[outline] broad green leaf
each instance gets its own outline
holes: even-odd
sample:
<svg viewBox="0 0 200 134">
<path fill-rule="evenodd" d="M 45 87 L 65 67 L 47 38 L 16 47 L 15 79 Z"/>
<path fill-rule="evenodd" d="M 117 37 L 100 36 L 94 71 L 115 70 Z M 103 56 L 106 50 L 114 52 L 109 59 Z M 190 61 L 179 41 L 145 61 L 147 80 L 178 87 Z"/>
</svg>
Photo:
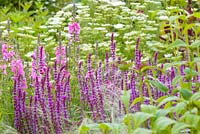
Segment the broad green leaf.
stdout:
<svg viewBox="0 0 200 134">
<path fill-rule="evenodd" d="M 81 125 L 83 126 L 80 126 L 79 131 L 80 134 L 87 134 L 89 131 L 90 129 L 91 128 L 85 125 Z"/>
<path fill-rule="evenodd" d="M 175 106 L 174 111 L 175 112 L 178 114 L 183 114 L 187 109 L 187 104 L 185 102 L 181 102 L 179 103 Z"/>
<path fill-rule="evenodd" d="M 169 46 L 168 50 L 171 49 L 175 48 L 182 47 L 186 46 L 186 43 L 183 41 L 179 39 L 178 39 L 175 41 L 170 45 Z"/>
<path fill-rule="evenodd" d="M 152 114 L 156 113 L 157 108 L 156 107 L 152 105 L 148 105 L 142 104 L 141 107 L 141 111 L 147 113 Z"/>
<path fill-rule="evenodd" d="M 141 124 L 151 117 L 155 116 L 152 114 L 150 114 L 142 112 L 137 112 L 133 114 L 134 126 L 135 129 L 139 127 L 140 127 Z"/>
<path fill-rule="evenodd" d="M 192 126 L 196 129 L 198 130 L 200 127 L 200 116 L 187 113 L 185 116 L 185 121 L 186 123 L 191 125 Z"/>
<path fill-rule="evenodd" d="M 198 92 L 194 94 L 191 98 L 191 100 L 195 101 L 200 99 L 200 92 Z"/>
<path fill-rule="evenodd" d="M 107 132 L 111 130 L 112 130 L 112 128 L 109 123 L 101 123 L 100 125 L 99 123 L 99 128 L 105 132 L 106 131 Z"/>
<path fill-rule="evenodd" d="M 158 104 L 158 108 L 159 107 L 167 103 L 172 101 L 176 101 L 180 100 L 180 98 L 176 96 L 171 96 L 169 97 L 164 99 Z"/>
<path fill-rule="evenodd" d="M 183 97 L 185 100 L 189 100 L 192 95 L 193 95 L 192 91 L 191 91 L 187 89 L 180 89 L 180 92 Z"/>
<path fill-rule="evenodd" d="M 196 71 L 189 68 L 186 68 L 184 71 L 184 73 L 188 76 L 193 77 L 197 76 L 197 72 Z"/>
<path fill-rule="evenodd" d="M 182 76 L 178 75 L 173 79 L 172 84 L 174 87 L 175 87 L 182 78 Z"/>
<path fill-rule="evenodd" d="M 161 91 L 167 93 L 168 91 L 168 87 L 164 84 L 158 80 L 149 80 L 149 81 L 152 86 L 157 88 Z"/>
<path fill-rule="evenodd" d="M 129 125 L 130 125 L 133 120 L 133 114 L 126 114 L 123 120 L 124 124 L 128 126 Z"/>
<path fill-rule="evenodd" d="M 154 122 L 154 125 L 153 129 L 157 131 L 161 131 L 164 130 L 169 126 L 175 123 L 176 123 L 176 121 L 166 117 L 160 117 Z"/>
<path fill-rule="evenodd" d="M 179 134 L 182 132 L 180 131 L 191 127 L 190 125 L 180 122 L 176 123 L 172 128 L 172 134 Z"/>
<path fill-rule="evenodd" d="M 111 128 L 112 126 L 112 134 L 120 134 L 124 132 L 125 130 L 126 132 L 127 126 L 126 125 L 118 123 L 110 123 L 108 124 L 107 122 L 108 126 L 109 124 Z"/>
<path fill-rule="evenodd" d="M 161 109 L 157 110 L 156 115 L 156 117 L 160 117 L 165 116 L 173 111 L 174 108 L 172 106 L 171 108 L 165 109 Z"/>
<path fill-rule="evenodd" d="M 121 99 L 126 108 L 126 109 L 128 113 L 128 110 L 130 102 L 130 90 L 126 91 L 127 90 L 124 90 L 123 95 L 122 94 Z"/>
<path fill-rule="evenodd" d="M 199 12 L 195 12 L 193 15 L 194 17 L 199 18 L 200 18 L 200 13 Z"/>
<path fill-rule="evenodd" d="M 199 47 L 200 45 L 200 40 L 197 40 L 191 44 L 190 47 L 195 48 L 195 47 Z"/>
<path fill-rule="evenodd" d="M 147 129 L 143 128 L 138 128 L 132 132 L 134 133 L 132 134 L 152 134 L 153 133 L 152 130 Z"/>
</svg>

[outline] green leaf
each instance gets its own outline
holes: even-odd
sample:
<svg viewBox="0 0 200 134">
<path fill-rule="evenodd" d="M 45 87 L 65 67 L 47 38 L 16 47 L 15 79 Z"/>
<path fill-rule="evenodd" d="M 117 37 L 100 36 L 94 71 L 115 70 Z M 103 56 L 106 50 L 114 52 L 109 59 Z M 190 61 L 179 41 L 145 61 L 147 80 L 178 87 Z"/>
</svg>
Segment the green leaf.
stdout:
<svg viewBox="0 0 200 134">
<path fill-rule="evenodd" d="M 182 78 L 182 76 L 178 75 L 173 79 L 172 84 L 174 87 L 175 87 Z"/>
<path fill-rule="evenodd" d="M 199 127 L 200 129 L 200 116 L 187 113 L 186 113 L 185 117 L 185 121 L 186 123 L 191 125 L 192 126 L 196 129 L 198 130 Z"/>
<path fill-rule="evenodd" d="M 172 134 L 179 134 L 182 132 L 180 131 L 191 127 L 190 125 L 180 122 L 176 123 L 172 128 Z"/>
<path fill-rule="evenodd" d="M 148 105 L 142 104 L 141 107 L 141 111 L 147 113 L 152 114 L 156 113 L 157 108 L 156 107 L 152 105 Z"/>
<path fill-rule="evenodd" d="M 133 114 L 126 114 L 123 120 L 124 124 L 128 126 L 129 125 L 130 125 L 133 120 Z"/>
<path fill-rule="evenodd" d="M 121 99 L 126 108 L 127 112 L 128 112 L 130 101 L 130 90 L 126 91 L 127 90 L 124 90 L 123 95 L 122 94 Z"/>
<path fill-rule="evenodd" d="M 175 111 L 178 115 L 181 114 L 185 113 L 185 112 L 187 109 L 187 104 L 185 102 L 181 102 L 177 104 L 174 109 L 174 113 Z"/>
<path fill-rule="evenodd" d="M 196 71 L 189 68 L 186 68 L 184 71 L 185 74 L 190 77 L 194 77 L 197 76 L 197 72 Z"/>
<path fill-rule="evenodd" d="M 147 70 L 151 70 L 156 68 L 158 67 L 150 66 L 144 66 L 143 68 L 142 66 L 141 72 L 143 72 Z"/>
<path fill-rule="evenodd" d="M 160 117 L 165 116 L 173 111 L 173 107 L 166 109 L 161 109 L 157 110 L 156 115 L 156 117 Z"/>
<path fill-rule="evenodd" d="M 155 121 L 153 129 L 157 131 L 160 131 L 164 130 L 169 126 L 175 123 L 176 123 L 176 121 L 166 117 L 160 117 Z"/>
<path fill-rule="evenodd" d="M 168 98 L 168 96 L 161 96 L 161 97 L 157 99 L 158 104 L 159 103 L 166 98 Z"/>
<path fill-rule="evenodd" d="M 183 41 L 179 39 L 178 39 L 175 41 L 170 45 L 169 46 L 168 50 L 171 49 L 179 47 L 185 47 L 186 45 L 187 44 Z"/>
<path fill-rule="evenodd" d="M 131 104 L 130 107 L 136 106 L 134 105 L 142 101 L 142 98 L 140 97 L 136 98 L 135 98 Z"/>
<path fill-rule="evenodd" d="M 200 92 L 198 92 L 194 94 L 191 98 L 191 100 L 196 101 L 200 99 Z"/>
<path fill-rule="evenodd" d="M 200 18 L 200 13 L 199 12 L 195 12 L 194 14 L 193 12 L 193 16 L 197 18 Z"/>
<path fill-rule="evenodd" d="M 192 91 L 191 91 L 187 89 L 180 89 L 180 92 L 183 97 L 185 100 L 189 100 L 192 95 L 193 95 Z"/>
<path fill-rule="evenodd" d="M 109 123 L 101 123 L 100 125 L 99 123 L 99 128 L 105 132 L 106 130 L 106 132 L 112 130 L 112 128 Z"/>
<path fill-rule="evenodd" d="M 152 134 L 153 133 L 152 130 L 147 129 L 143 128 L 138 128 L 132 132 L 134 133 L 132 134 Z"/>
<path fill-rule="evenodd" d="M 155 87 L 159 89 L 161 91 L 167 93 L 168 91 L 168 87 L 164 84 L 158 80 L 149 80 L 150 84 Z"/>
<path fill-rule="evenodd" d="M 89 132 L 90 129 L 91 128 L 85 125 L 81 125 L 79 129 L 79 133 L 82 134 L 87 134 L 85 133 Z"/>
<path fill-rule="evenodd" d="M 195 48 L 200 46 L 200 40 L 197 40 L 191 44 L 190 47 Z"/>
<path fill-rule="evenodd" d="M 140 127 L 141 124 L 151 117 L 155 116 L 152 114 L 150 114 L 142 112 L 137 112 L 133 114 L 134 126 L 135 129 L 139 127 Z"/>
<path fill-rule="evenodd" d="M 176 101 L 180 100 L 180 98 L 176 96 L 171 96 L 169 97 L 164 99 L 158 104 L 158 108 L 159 107 L 167 103 L 172 101 Z"/>
</svg>

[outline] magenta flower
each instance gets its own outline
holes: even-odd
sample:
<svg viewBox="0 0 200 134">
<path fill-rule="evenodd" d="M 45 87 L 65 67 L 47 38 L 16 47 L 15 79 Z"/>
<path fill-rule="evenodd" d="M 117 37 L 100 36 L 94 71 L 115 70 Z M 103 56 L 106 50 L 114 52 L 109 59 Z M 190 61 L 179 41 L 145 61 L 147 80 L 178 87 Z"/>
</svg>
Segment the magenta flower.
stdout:
<svg viewBox="0 0 200 134">
<path fill-rule="evenodd" d="M 66 51 L 65 46 L 61 46 L 61 51 L 59 45 L 56 49 L 56 62 L 61 64 L 61 66 L 64 66 L 65 65 L 67 61 L 65 60 L 67 59 L 66 56 Z"/>
<path fill-rule="evenodd" d="M 13 49 L 14 47 L 13 46 L 9 46 L 6 44 L 2 44 L 2 52 L 3 60 L 7 61 L 11 59 L 15 54 L 14 50 Z"/>
<path fill-rule="evenodd" d="M 24 76 L 25 75 L 24 72 L 23 68 L 24 70 L 23 64 L 21 59 L 14 59 L 13 61 L 12 59 L 11 65 L 11 69 L 13 73 Z"/>
<path fill-rule="evenodd" d="M 69 30 L 68 33 L 69 31 L 69 38 L 71 44 L 74 38 L 75 43 L 76 41 L 77 43 L 80 39 L 79 40 L 80 30 L 80 24 L 77 22 L 73 22 L 75 23 L 69 24 L 69 28 L 68 26 Z"/>
<path fill-rule="evenodd" d="M 71 24 L 69 24 L 69 34 L 80 34 L 80 24 L 76 22 L 75 22 Z"/>
</svg>

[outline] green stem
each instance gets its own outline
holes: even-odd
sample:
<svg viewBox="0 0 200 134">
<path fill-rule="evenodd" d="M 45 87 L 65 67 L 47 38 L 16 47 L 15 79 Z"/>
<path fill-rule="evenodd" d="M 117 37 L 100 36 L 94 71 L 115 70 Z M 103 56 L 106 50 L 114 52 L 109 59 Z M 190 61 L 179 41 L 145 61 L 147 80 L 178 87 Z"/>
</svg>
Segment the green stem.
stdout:
<svg viewBox="0 0 200 134">
<path fill-rule="evenodd" d="M 141 101 L 142 105 L 144 102 L 144 98 L 142 88 L 142 84 L 143 80 L 142 79 L 142 75 L 140 73 L 140 80 L 139 85 L 139 89 Z"/>
</svg>

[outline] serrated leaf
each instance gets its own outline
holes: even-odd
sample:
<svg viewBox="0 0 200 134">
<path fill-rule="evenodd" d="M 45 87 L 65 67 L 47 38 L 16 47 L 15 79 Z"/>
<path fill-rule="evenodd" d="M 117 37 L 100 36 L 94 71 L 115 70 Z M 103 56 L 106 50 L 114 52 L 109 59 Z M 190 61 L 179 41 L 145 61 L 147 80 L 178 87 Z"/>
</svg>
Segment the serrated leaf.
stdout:
<svg viewBox="0 0 200 134">
<path fill-rule="evenodd" d="M 134 126 L 135 129 L 139 127 L 140 127 L 141 124 L 151 117 L 155 116 L 152 114 L 150 114 L 142 112 L 137 112 L 133 114 Z"/>
<path fill-rule="evenodd" d="M 134 133 L 132 134 L 152 134 L 153 133 L 152 130 L 147 129 L 143 128 L 138 128 L 132 132 Z"/>
<path fill-rule="evenodd" d="M 185 100 L 189 100 L 192 95 L 193 95 L 192 91 L 191 91 L 187 89 L 180 89 L 180 92 L 183 97 Z"/>
<path fill-rule="evenodd" d="M 176 96 L 171 96 L 169 97 L 164 99 L 158 104 L 158 108 L 159 107 L 171 101 L 176 101 L 180 100 L 180 98 Z"/>
<path fill-rule="evenodd" d="M 141 111 L 147 113 L 152 114 L 156 113 L 157 108 L 156 107 L 152 105 L 148 105 L 142 104 L 141 107 Z"/>
<path fill-rule="evenodd" d="M 158 80 L 149 80 L 150 84 L 154 87 L 155 87 L 161 91 L 167 93 L 168 91 L 168 87 L 164 84 Z"/>
<path fill-rule="evenodd" d="M 180 122 L 176 123 L 172 128 L 172 134 L 180 134 L 181 132 L 181 130 L 186 129 L 190 127 L 190 125 Z"/>
<path fill-rule="evenodd" d="M 153 129 L 157 131 L 160 131 L 164 130 L 169 126 L 175 123 L 176 123 L 176 121 L 166 117 L 160 117 L 155 121 Z"/>
<path fill-rule="evenodd" d="M 168 50 L 171 49 L 179 47 L 185 47 L 186 45 L 187 44 L 183 41 L 179 39 L 178 39 L 175 41 L 170 45 L 169 46 Z"/>
</svg>

